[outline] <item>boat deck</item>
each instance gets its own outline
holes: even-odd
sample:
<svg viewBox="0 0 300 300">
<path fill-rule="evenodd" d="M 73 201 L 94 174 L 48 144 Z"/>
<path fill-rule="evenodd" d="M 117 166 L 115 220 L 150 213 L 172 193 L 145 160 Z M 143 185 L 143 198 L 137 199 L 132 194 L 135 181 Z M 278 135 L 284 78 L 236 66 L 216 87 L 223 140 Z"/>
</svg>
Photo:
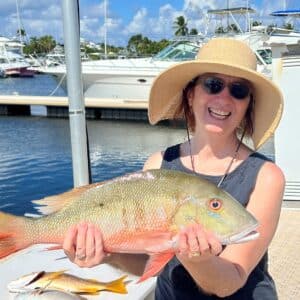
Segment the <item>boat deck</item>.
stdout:
<svg viewBox="0 0 300 300">
<path fill-rule="evenodd" d="M 54 106 L 61 106 L 68 107 L 69 103 L 68 101 L 68 97 L 60 96 L 35 96 L 13 95 L 0 95 L 0 105 L 31 105 Z M 148 101 L 144 99 L 137 99 L 133 100 L 127 99 L 118 99 L 120 98 L 113 99 L 93 98 L 89 97 L 85 97 L 85 106 L 88 107 L 113 108 L 134 109 L 147 109 L 148 105 Z"/>
</svg>

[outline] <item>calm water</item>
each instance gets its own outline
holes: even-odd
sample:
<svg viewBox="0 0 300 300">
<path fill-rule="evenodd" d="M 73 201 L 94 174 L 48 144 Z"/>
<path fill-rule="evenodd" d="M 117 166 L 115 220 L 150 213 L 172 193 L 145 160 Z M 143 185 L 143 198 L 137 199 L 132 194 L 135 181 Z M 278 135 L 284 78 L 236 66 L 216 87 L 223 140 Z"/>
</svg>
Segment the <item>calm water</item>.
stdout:
<svg viewBox="0 0 300 300">
<path fill-rule="evenodd" d="M 35 212 L 30 201 L 65 191 L 71 188 L 73 183 L 71 157 L 69 126 L 68 120 L 60 119 L 50 119 L 43 117 L 0 117 L 0 209 L 17 214 L 23 214 L 27 212 Z M 141 169 L 145 160 L 152 152 L 162 149 L 166 146 L 183 140 L 184 134 L 182 130 L 159 127 L 152 127 L 146 124 L 125 122 L 95 121 L 88 121 L 88 125 L 92 176 L 93 182 L 115 177 L 125 173 Z"/>
<path fill-rule="evenodd" d="M 4 78 L 0 78 L 0 95 L 30 95 L 43 96 L 47 96 L 52 94 L 56 96 L 65 96 L 66 94 L 64 90 L 58 85 L 54 78 L 48 75 L 38 74 L 31 78 L 25 78 L 15 77 L 17 78 L 10 77 Z"/>
<path fill-rule="evenodd" d="M 30 200 L 39 199 L 46 196 L 60 193 L 72 188 L 73 184 L 70 140 L 69 123 L 67 119 L 53 119 L 40 116 L 24 117 L 12 117 L 0 116 L 0 210 L 20 215 L 36 212 Z M 97 121 L 87 121 L 89 139 L 92 177 L 93 182 L 100 181 L 141 169 L 146 159 L 151 153 L 163 149 L 167 146 L 183 141 L 185 137 L 185 131 L 181 129 L 170 128 L 162 126 L 151 126 L 146 123 L 109 121 Z M 56 87 L 56 83 L 50 76 L 40 75 L 33 78 L 9 78 L 0 80 L 0 94 L 49 95 Z M 272 155 L 272 143 L 264 149 L 265 153 Z M 56 95 L 65 95 L 63 90 L 57 89 Z"/>
</svg>

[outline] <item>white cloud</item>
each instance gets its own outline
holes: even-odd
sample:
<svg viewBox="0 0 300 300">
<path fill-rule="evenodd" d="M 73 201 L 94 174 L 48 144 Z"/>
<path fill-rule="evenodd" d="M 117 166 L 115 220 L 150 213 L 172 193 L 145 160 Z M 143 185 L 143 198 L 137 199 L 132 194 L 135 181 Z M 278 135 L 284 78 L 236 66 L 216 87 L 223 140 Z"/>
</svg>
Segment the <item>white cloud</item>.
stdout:
<svg viewBox="0 0 300 300">
<path fill-rule="evenodd" d="M 30 37 L 44 35 L 48 34 L 53 36 L 56 38 L 61 39 L 62 35 L 61 1 L 57 0 L 53 0 L 49 6 L 49 1 L 43 0 L 39 1 L 19 0 L 18 3 L 21 27 L 24 28 L 29 38 Z M 16 1 L 14 0 L 7 0 L 5 1 L 1 1 L 0 7 L 1 29 L 1 34 L 11 37 L 15 35 L 19 27 L 18 23 Z"/>
<path fill-rule="evenodd" d="M 173 25 L 173 21 L 179 13 L 169 4 L 167 4 L 159 8 L 159 14 L 157 19 L 152 18 L 151 23 L 149 28 L 152 30 L 155 35 L 161 38 L 168 38 L 172 35 L 172 31 L 171 29 Z"/>
<path fill-rule="evenodd" d="M 136 34 L 137 32 L 141 32 L 140 33 L 144 31 L 147 25 L 147 17 L 148 13 L 146 8 L 140 8 L 134 16 L 132 20 L 125 28 L 123 32 L 125 34 Z"/>
<path fill-rule="evenodd" d="M 207 22 L 207 9 L 226 8 L 227 1 L 213 0 L 183 0 L 181 8 L 176 8 L 172 5 L 172 1 L 166 0 L 164 5 L 163 5 L 155 11 L 148 10 L 141 5 L 130 21 L 126 21 L 120 17 L 121 13 L 111 11 L 110 1 L 107 1 L 107 21 L 106 26 L 108 43 L 116 45 L 126 45 L 128 40 L 131 36 L 139 33 L 152 39 L 158 40 L 164 38 L 171 38 L 174 32 L 173 24 L 176 18 L 181 15 L 187 20 L 189 29 L 195 28 L 200 32 L 205 33 Z M 62 42 L 63 31 L 62 8 L 62 0 L 41 0 L 37 1 L 27 0 L 18 0 L 22 24 L 29 36 L 38 36 L 47 34 L 51 35 L 60 42 Z M 104 42 L 104 0 L 89 2 L 91 1 L 80 0 L 80 11 L 81 19 L 80 24 L 82 38 L 96 42 Z M 16 34 L 18 27 L 16 11 L 16 4 L 15 0 L 2 0 L 0 3 L 0 34 L 10 37 Z M 274 22 L 274 17 L 269 16 L 270 12 L 275 10 L 284 9 L 284 0 L 275 1 L 263 0 L 261 7 L 254 7 L 257 11 L 256 15 L 251 15 L 253 19 L 263 21 L 265 24 Z M 299 0 L 286 0 L 286 7 L 292 9 L 299 8 Z M 246 0 L 229 0 L 230 6 L 245 6 L 247 2 Z M 279 25 L 283 19 L 276 19 Z M 210 28 L 214 28 L 215 25 L 211 23 Z M 254 1 L 249 1 L 249 3 L 253 5 Z"/>
</svg>

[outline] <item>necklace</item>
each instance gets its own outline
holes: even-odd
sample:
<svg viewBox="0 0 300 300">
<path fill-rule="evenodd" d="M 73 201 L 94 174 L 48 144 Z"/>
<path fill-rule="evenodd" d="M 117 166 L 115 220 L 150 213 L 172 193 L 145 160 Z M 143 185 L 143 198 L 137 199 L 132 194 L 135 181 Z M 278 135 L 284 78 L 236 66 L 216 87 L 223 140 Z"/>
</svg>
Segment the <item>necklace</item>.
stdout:
<svg viewBox="0 0 300 300">
<path fill-rule="evenodd" d="M 224 174 L 221 178 L 217 185 L 217 187 L 220 187 L 223 182 L 227 176 L 233 163 L 237 156 L 245 133 L 244 131 L 235 150 L 235 151 L 232 158 L 229 163 L 226 169 Z M 194 157 L 192 154 L 191 146 L 191 142 L 189 132 L 189 130 L 187 130 L 189 147 L 190 156 L 192 168 L 194 173 L 196 173 L 195 170 Z"/>
</svg>

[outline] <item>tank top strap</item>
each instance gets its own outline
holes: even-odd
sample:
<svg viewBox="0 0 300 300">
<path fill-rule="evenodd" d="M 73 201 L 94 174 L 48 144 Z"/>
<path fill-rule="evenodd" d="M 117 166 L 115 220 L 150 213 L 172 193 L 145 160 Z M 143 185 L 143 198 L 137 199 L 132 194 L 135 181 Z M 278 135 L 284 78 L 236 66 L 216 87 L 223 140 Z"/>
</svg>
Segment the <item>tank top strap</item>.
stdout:
<svg viewBox="0 0 300 300">
<path fill-rule="evenodd" d="M 170 162 L 180 157 L 180 144 L 176 144 L 176 145 L 171 146 L 166 149 L 163 156 L 163 160 L 169 162 Z"/>
</svg>

